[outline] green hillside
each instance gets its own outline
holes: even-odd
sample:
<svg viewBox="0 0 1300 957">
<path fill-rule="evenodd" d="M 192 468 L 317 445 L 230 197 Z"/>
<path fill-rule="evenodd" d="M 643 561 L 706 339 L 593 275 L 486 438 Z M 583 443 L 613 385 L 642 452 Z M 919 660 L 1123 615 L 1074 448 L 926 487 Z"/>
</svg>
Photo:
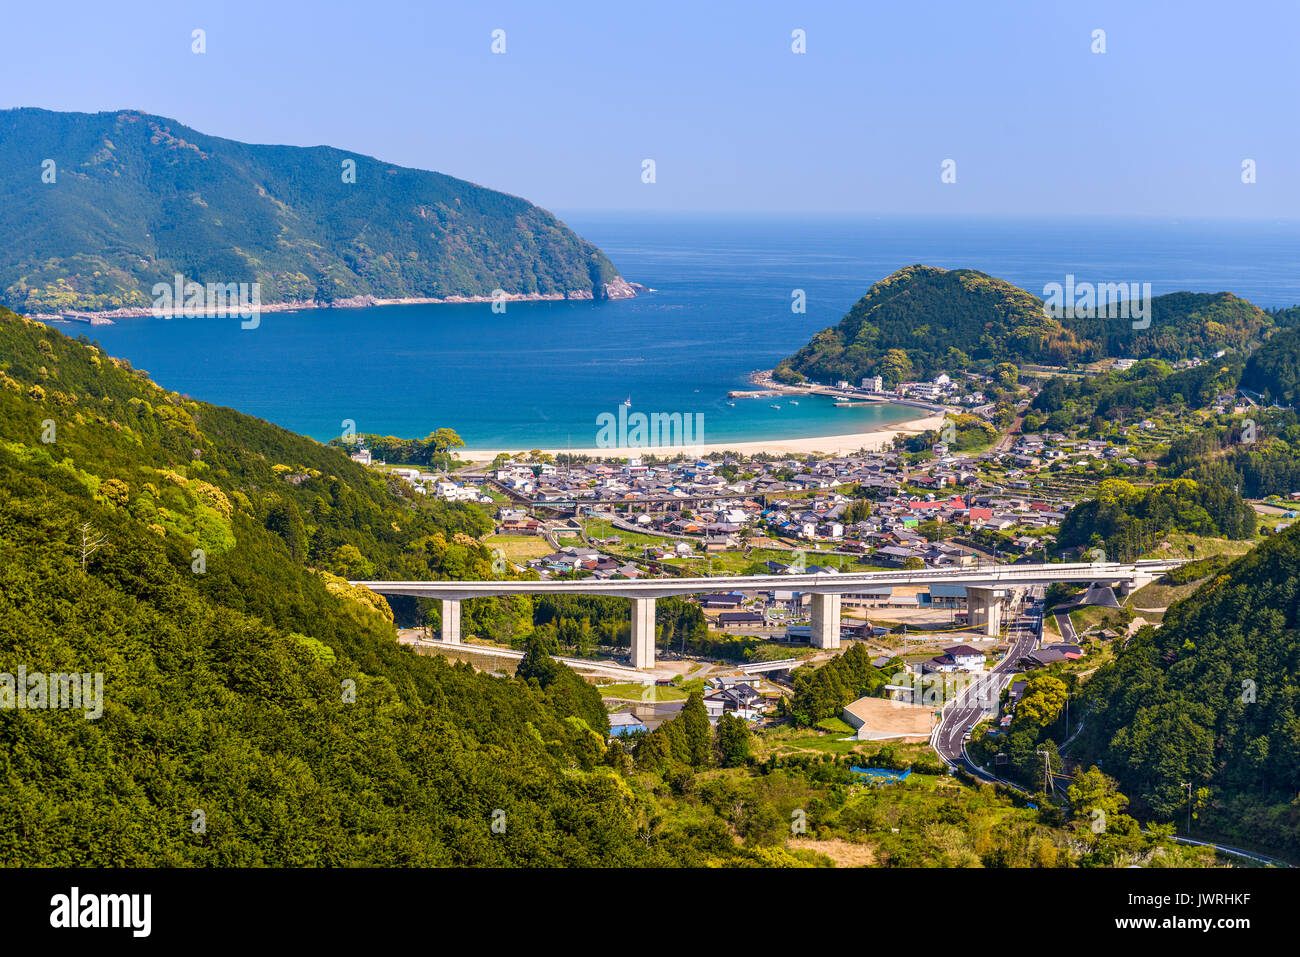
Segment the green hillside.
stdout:
<svg viewBox="0 0 1300 957">
<path fill-rule="evenodd" d="M 836 326 L 816 334 L 812 342 L 778 367 L 778 377 L 793 372 L 818 381 L 845 379 L 856 383 L 863 376 L 880 374 L 890 383 L 962 368 L 977 360 L 1065 363 L 1080 355 L 1083 347 L 1057 321 L 1043 314 L 1042 301 L 1019 288 L 975 270 L 945 270 L 919 264 L 901 269 L 873 285 Z"/>
<path fill-rule="evenodd" d="M 1220 350 L 1233 349 L 1242 352 L 1260 340 L 1264 332 L 1274 325 L 1273 320 L 1259 307 L 1228 292 L 1212 293 L 1175 292 L 1151 297 L 1150 327 L 1135 330 L 1132 323 L 1121 319 L 1077 317 L 1063 321 L 1080 340 L 1088 344 L 1087 358 L 1119 357 L 1164 359 L 1172 361 L 1196 357 L 1208 359 Z"/>
<path fill-rule="evenodd" d="M 1251 355 L 1242 374 L 1240 385 L 1263 396 L 1266 401 L 1293 407 L 1300 407 L 1300 330 L 1288 329 L 1278 333 Z"/>
<path fill-rule="evenodd" d="M 1295 853 L 1300 847 L 1300 595 L 1300 530 L 1293 529 L 1267 540 L 1168 611 L 1160 629 L 1144 629 L 1124 648 L 1115 662 L 1103 668 L 1086 685 L 1084 706 L 1088 709 L 1075 757 L 1102 765 L 1141 810 L 1165 820 L 1186 814 L 1190 781 L 1200 827 L 1245 842 Z"/>
<path fill-rule="evenodd" d="M 1060 525 L 1056 545 L 1061 550 L 1100 547 L 1111 560 L 1135 561 L 1163 535 L 1174 531 L 1203 536 L 1245 540 L 1255 536 L 1257 513 L 1228 485 L 1182 479 L 1147 487 L 1137 487 L 1120 479 L 1104 479 L 1093 495 L 1070 508 Z"/>
<path fill-rule="evenodd" d="M 130 111 L 84 114 L 24 108 L 0 112 L 0 304 L 30 313 L 150 306 L 155 282 L 171 283 L 176 273 L 196 282 L 260 282 L 262 303 L 302 300 L 329 302 L 367 294 L 378 298 L 488 296 L 498 287 L 508 293 L 604 298 L 612 282 L 617 296 L 631 293 L 606 257 L 547 212 L 526 201 L 438 173 L 405 168 L 334 148 L 252 145 L 205 135 L 166 118 Z M 355 160 L 355 183 L 344 183 L 345 160 Z M 46 160 L 54 160 L 53 182 L 42 181 Z"/>
<path fill-rule="evenodd" d="M 169 393 L 94 347 L 0 309 L 0 673 L 102 672 L 103 716 L 89 721 L 81 711 L 0 708 L 0 855 L 7 865 L 257 865 L 660 864 L 681 860 L 672 842 L 639 837 L 640 803 L 603 761 L 606 718 L 596 691 L 560 664 L 531 681 L 491 677 L 398 647 L 387 605 L 336 577 L 365 562 L 380 575 L 491 577 L 491 555 L 473 539 L 488 523 L 475 507 L 414 501 L 336 451 L 259 420 Z M 497 810 L 505 812 L 505 832 L 490 829 Z"/>
<path fill-rule="evenodd" d="M 1178 360 L 1191 357 L 1207 357 L 1224 348 L 1245 349 L 1275 324 L 1266 312 L 1230 293 L 1200 294 L 1181 292 L 1152 297 L 1149 328 L 1135 329 L 1131 320 L 1088 315 L 1057 319 L 1045 313 L 1042 299 L 1004 281 L 970 269 L 948 270 L 918 264 L 901 269 L 873 285 L 836 326 L 817 333 L 806 347 L 777 366 L 777 377 L 789 381 L 802 377 L 823 382 L 845 380 L 856 383 L 864 376 L 881 375 L 889 385 L 908 379 L 924 379 L 969 367 L 988 368 L 997 363 L 1061 365 L 1095 361 L 1108 356 Z"/>
</svg>

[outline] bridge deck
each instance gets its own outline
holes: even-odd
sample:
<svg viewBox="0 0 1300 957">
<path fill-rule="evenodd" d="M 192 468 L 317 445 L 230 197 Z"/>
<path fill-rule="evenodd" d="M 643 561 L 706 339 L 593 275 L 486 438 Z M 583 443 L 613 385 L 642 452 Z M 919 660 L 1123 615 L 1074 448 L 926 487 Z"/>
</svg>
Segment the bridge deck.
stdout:
<svg viewBox="0 0 1300 957">
<path fill-rule="evenodd" d="M 380 594 L 456 599 L 517 594 L 578 594 L 638 598 L 657 598 L 720 591 L 752 591 L 791 590 L 814 594 L 845 594 L 884 585 L 922 585 L 942 583 L 986 587 L 1103 581 L 1121 582 L 1155 578 L 1184 562 L 1177 560 L 1124 563 L 1041 563 L 938 570 L 934 569 L 875 572 L 865 572 L 627 580 L 603 579 L 511 581 L 352 581 Z"/>
</svg>

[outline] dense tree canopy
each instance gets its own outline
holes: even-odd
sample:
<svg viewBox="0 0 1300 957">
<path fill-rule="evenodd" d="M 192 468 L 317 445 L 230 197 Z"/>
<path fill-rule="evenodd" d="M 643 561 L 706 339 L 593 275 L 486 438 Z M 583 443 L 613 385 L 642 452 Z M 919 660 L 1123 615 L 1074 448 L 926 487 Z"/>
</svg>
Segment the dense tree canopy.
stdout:
<svg viewBox="0 0 1300 957">
<path fill-rule="evenodd" d="M 1300 568 L 1300 529 L 1270 538 L 1167 612 L 1161 629 L 1142 629 L 1113 663 L 1102 668 L 1085 687 L 1084 706 L 1090 710 L 1079 744 L 1082 753 L 1103 766 L 1142 810 L 1167 819 L 1186 810 L 1188 787 L 1209 789 L 1202 817 L 1217 830 L 1272 847 L 1300 848 L 1300 820 L 1295 799 L 1300 790 Z"/>
<path fill-rule="evenodd" d="M 777 377 L 789 381 L 805 377 L 827 383 L 842 379 L 855 383 L 865 376 L 879 375 L 891 386 L 900 381 L 956 372 L 974 364 L 997 373 L 1004 385 L 1015 382 L 1014 370 L 1025 364 L 1068 365 L 1111 357 L 1174 359 L 1209 358 L 1225 348 L 1243 352 L 1274 326 L 1274 320 L 1260 308 L 1227 292 L 1212 294 L 1177 292 L 1150 298 L 1149 324 L 1111 317 L 1093 308 L 1049 316 L 1042 299 L 1007 282 L 970 269 L 945 270 L 921 265 L 908 266 L 875 283 L 836 326 L 818 332 L 807 346 L 777 366 Z"/>
<path fill-rule="evenodd" d="M 1161 534 L 1173 531 L 1246 540 L 1255 534 L 1256 513 L 1234 490 L 1215 483 L 1199 483 L 1185 478 L 1147 488 L 1139 488 L 1119 479 L 1107 479 L 1100 484 L 1095 495 L 1070 509 L 1061 524 L 1057 544 L 1062 550 L 1077 547 L 1100 547 L 1109 560 L 1134 560 L 1155 544 Z"/>
<path fill-rule="evenodd" d="M 1278 333 L 1252 354 L 1246 364 L 1241 380 L 1241 385 L 1262 395 L 1265 400 L 1292 407 L 1300 407 L 1300 329 L 1291 329 Z"/>
<path fill-rule="evenodd" d="M 398 646 L 388 605 L 328 569 L 361 561 L 400 577 L 491 576 L 491 557 L 473 537 L 487 525 L 478 509 L 407 499 L 338 452 L 255 419 L 169 393 L 92 346 L 0 310 L 0 673 L 102 673 L 102 716 L 87 720 L 82 710 L 0 708 L 0 847 L 11 865 L 267 865 L 664 864 L 693 852 L 663 835 L 644 835 L 645 806 L 604 762 L 606 718 L 597 691 L 564 666 L 532 656 L 520 678 L 498 678 Z"/>
</svg>

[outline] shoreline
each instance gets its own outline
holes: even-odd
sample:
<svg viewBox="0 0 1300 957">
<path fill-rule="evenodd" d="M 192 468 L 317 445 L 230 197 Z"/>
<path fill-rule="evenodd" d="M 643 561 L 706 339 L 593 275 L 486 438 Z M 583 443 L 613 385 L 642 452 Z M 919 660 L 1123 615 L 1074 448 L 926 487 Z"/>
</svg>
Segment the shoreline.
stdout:
<svg viewBox="0 0 1300 957">
<path fill-rule="evenodd" d="M 507 293 L 499 300 L 491 296 L 470 296 L 381 298 L 366 294 L 331 301 L 301 300 L 258 304 L 257 314 L 301 311 L 317 309 L 367 308 L 377 306 L 448 304 L 486 304 L 498 302 L 587 301 L 611 301 L 635 298 L 641 293 L 656 291 L 638 283 L 628 282 L 620 277 L 614 282 L 605 284 L 605 296 L 598 300 L 590 290 L 567 291 L 562 293 Z M 91 311 L 72 309 L 55 313 L 18 313 L 32 320 L 48 322 L 88 322 L 93 325 L 113 324 L 117 319 L 150 318 L 230 318 L 238 314 L 239 305 L 235 302 L 226 316 L 214 315 L 211 309 L 182 307 L 169 310 L 167 316 L 157 316 L 153 306 L 121 307 L 113 310 Z"/>
<path fill-rule="evenodd" d="M 933 413 L 923 417 L 892 424 L 865 432 L 803 438 L 751 440 L 690 445 L 599 448 L 490 449 L 465 448 L 455 450 L 457 459 L 473 462 L 492 462 L 499 454 L 516 455 L 536 451 L 551 455 L 582 455 L 594 458 L 621 459 L 643 456 L 672 457 L 678 455 L 696 457 L 714 453 L 736 453 L 741 455 L 770 454 L 776 455 L 797 454 L 848 455 L 862 450 L 875 451 L 890 447 L 895 437 L 941 429 L 945 414 Z"/>
</svg>

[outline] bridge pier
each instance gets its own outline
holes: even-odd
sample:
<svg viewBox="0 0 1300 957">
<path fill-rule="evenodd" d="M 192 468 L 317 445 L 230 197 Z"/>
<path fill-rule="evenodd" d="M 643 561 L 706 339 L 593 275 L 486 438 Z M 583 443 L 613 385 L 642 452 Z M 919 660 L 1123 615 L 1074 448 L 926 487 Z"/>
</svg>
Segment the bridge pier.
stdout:
<svg viewBox="0 0 1300 957">
<path fill-rule="evenodd" d="M 1118 594 L 1122 597 L 1126 597 L 1134 592 L 1156 580 L 1157 576 L 1145 575 L 1135 575 L 1134 578 L 1122 580 L 1119 584 Z"/>
<path fill-rule="evenodd" d="M 653 667 L 655 662 L 655 598 L 632 598 L 631 631 L 631 663 L 635 669 L 647 669 Z"/>
<path fill-rule="evenodd" d="M 441 600 L 441 641 L 448 643 L 461 644 L 461 599 L 445 599 Z"/>
<path fill-rule="evenodd" d="M 812 598 L 811 633 L 811 643 L 814 648 L 825 649 L 835 649 L 840 647 L 841 594 L 821 594 L 813 593 Z"/>
<path fill-rule="evenodd" d="M 996 589 L 987 587 L 966 586 L 969 625 L 973 628 L 982 627 L 986 636 L 995 637 L 1000 636 L 1002 611 L 1001 602 Z"/>
</svg>

